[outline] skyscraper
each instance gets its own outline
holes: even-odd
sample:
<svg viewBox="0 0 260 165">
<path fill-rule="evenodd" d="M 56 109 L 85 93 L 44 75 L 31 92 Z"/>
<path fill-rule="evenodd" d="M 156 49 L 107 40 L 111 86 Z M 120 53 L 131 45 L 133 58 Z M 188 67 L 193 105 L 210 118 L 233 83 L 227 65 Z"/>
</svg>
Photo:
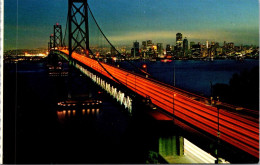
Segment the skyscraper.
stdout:
<svg viewBox="0 0 260 165">
<path fill-rule="evenodd" d="M 167 44 L 166 47 L 166 54 L 169 55 L 171 54 L 171 48 L 170 44 Z"/>
<path fill-rule="evenodd" d="M 183 57 L 186 57 L 188 54 L 188 41 L 186 37 L 185 38 L 183 41 Z"/>
<path fill-rule="evenodd" d="M 182 34 L 181 33 L 177 33 L 176 36 L 176 43 L 178 41 L 182 41 Z"/>
<path fill-rule="evenodd" d="M 183 50 L 187 52 L 188 48 L 188 41 L 186 37 L 185 38 L 183 41 Z"/>
<path fill-rule="evenodd" d="M 145 50 L 147 49 L 147 41 L 143 41 L 142 44 L 142 49 Z"/>
<path fill-rule="evenodd" d="M 148 47 L 152 47 L 153 45 L 152 40 L 147 40 L 147 45 Z"/>
<path fill-rule="evenodd" d="M 133 41 L 133 48 L 139 49 L 139 42 L 135 41 L 134 43 Z"/>
<path fill-rule="evenodd" d="M 182 46 L 183 41 L 182 40 L 182 34 L 181 33 L 177 33 L 176 36 L 176 46 L 177 48 L 181 48 Z"/>
<path fill-rule="evenodd" d="M 161 43 L 157 43 L 157 51 L 159 55 L 162 55 L 163 53 L 163 44 Z"/>
<path fill-rule="evenodd" d="M 135 58 L 137 56 L 139 56 L 139 42 L 135 41 L 134 43 L 133 41 L 133 48 L 131 50 L 131 55 Z"/>
<path fill-rule="evenodd" d="M 209 41 L 206 41 L 206 47 L 208 50 L 209 46 Z"/>
</svg>

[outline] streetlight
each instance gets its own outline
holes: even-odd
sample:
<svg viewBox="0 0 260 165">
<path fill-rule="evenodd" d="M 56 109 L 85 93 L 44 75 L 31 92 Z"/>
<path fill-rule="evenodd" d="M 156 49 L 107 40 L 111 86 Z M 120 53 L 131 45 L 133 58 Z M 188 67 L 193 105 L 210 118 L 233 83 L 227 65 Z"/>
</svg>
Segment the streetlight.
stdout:
<svg viewBox="0 0 260 165">
<path fill-rule="evenodd" d="M 174 115 L 174 100 L 175 102 L 174 98 L 177 96 L 175 95 L 177 94 L 173 93 L 173 117 Z"/>
<path fill-rule="evenodd" d="M 142 67 L 145 71 L 147 73 L 147 65 L 145 64 L 143 64 Z M 146 79 L 148 76 L 146 73 Z"/>
<path fill-rule="evenodd" d="M 217 139 L 217 147 L 216 151 L 217 161 L 216 159 L 215 164 L 218 164 L 219 162 L 219 154 L 218 153 L 220 141 L 220 134 L 219 125 L 220 127 L 219 118 L 219 111 L 220 109 L 219 104 L 220 106 L 219 100 L 219 96 L 217 96 L 216 107 L 217 107 L 218 115 L 218 124 Z"/>
</svg>

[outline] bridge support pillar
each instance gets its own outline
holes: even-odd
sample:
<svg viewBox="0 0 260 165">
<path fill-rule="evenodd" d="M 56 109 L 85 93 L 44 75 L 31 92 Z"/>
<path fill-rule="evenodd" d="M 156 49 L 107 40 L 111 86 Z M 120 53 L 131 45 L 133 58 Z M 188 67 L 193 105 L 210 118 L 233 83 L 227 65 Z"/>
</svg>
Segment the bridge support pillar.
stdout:
<svg viewBox="0 0 260 165">
<path fill-rule="evenodd" d="M 171 136 L 167 137 L 160 137 L 159 140 L 159 154 L 164 157 L 171 156 L 183 156 L 184 154 L 184 140 L 182 136 Z"/>
<path fill-rule="evenodd" d="M 175 159 L 182 159 L 184 156 L 184 139 L 182 136 L 176 135 L 162 135 L 158 137 L 157 137 L 154 142 L 155 146 L 149 152 L 148 158 L 146 163 L 153 164 L 164 163 L 162 164 L 169 163 L 176 163 Z"/>
<path fill-rule="evenodd" d="M 50 51 L 53 47 L 54 49 L 54 38 L 53 34 L 50 35 L 50 40 L 49 45 Z"/>
</svg>

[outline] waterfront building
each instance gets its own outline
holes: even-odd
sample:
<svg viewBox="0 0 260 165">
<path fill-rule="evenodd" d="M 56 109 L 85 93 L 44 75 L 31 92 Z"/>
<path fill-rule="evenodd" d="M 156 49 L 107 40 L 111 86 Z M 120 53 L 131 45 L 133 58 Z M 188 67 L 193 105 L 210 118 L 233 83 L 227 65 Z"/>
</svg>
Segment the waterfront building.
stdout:
<svg viewBox="0 0 260 165">
<path fill-rule="evenodd" d="M 234 44 L 235 43 L 231 42 L 227 44 L 228 49 L 234 49 Z"/>
<path fill-rule="evenodd" d="M 190 49 L 192 49 L 192 46 L 196 44 L 194 43 L 196 42 L 192 41 L 190 43 Z"/>
<path fill-rule="evenodd" d="M 182 38 L 182 34 L 181 33 L 177 33 L 176 36 L 176 44 L 177 48 L 182 48 L 183 43 Z"/>
<path fill-rule="evenodd" d="M 139 56 L 139 42 L 135 41 L 134 43 L 133 41 L 133 48 L 131 49 L 131 53 L 132 57 L 137 58 L 135 57 Z"/>
<path fill-rule="evenodd" d="M 162 55 L 163 53 L 163 44 L 161 43 L 157 43 L 157 49 L 158 55 Z"/>
<path fill-rule="evenodd" d="M 147 40 L 147 45 L 148 47 L 152 47 L 153 45 L 152 40 Z"/>
<path fill-rule="evenodd" d="M 219 48 L 216 48 L 216 55 L 218 55 L 222 54 L 223 49 L 221 47 L 217 47 Z"/>
<path fill-rule="evenodd" d="M 188 41 L 186 37 L 185 38 L 183 41 L 183 50 L 186 51 L 188 50 Z"/>
<path fill-rule="evenodd" d="M 142 49 L 145 51 L 147 48 L 147 41 L 142 41 Z"/>
<path fill-rule="evenodd" d="M 166 47 L 166 55 L 170 55 L 171 53 L 171 48 L 170 44 L 167 44 Z"/>
<path fill-rule="evenodd" d="M 185 58 L 188 54 L 188 41 L 186 37 L 185 38 L 183 41 L 183 55 Z"/>
</svg>

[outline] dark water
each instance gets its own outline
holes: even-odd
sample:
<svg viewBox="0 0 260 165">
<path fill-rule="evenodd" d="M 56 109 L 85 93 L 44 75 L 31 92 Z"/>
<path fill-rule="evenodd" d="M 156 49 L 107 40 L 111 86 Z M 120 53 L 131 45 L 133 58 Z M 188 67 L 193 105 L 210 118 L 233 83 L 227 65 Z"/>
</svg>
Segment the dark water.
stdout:
<svg viewBox="0 0 260 165">
<path fill-rule="evenodd" d="M 254 60 L 248 59 L 243 61 L 229 60 L 200 61 L 192 60 L 188 60 L 186 61 L 182 60 L 178 60 L 171 62 L 164 63 L 159 61 L 155 62 L 133 62 L 140 67 L 143 63 L 147 63 L 147 69 L 148 73 L 158 80 L 172 85 L 174 84 L 174 69 L 175 71 L 175 86 L 193 92 L 207 96 L 210 96 L 211 92 L 211 86 L 210 82 L 212 82 L 212 85 L 219 83 L 223 83 L 228 84 L 231 78 L 234 73 L 239 73 L 245 69 L 250 70 L 254 67 L 259 66 L 259 60 Z M 120 66 L 129 69 L 133 69 L 133 67 L 126 62 L 122 62 Z"/>
<path fill-rule="evenodd" d="M 53 163 L 146 163 L 149 159 L 149 153 L 154 152 L 158 152 L 158 143 L 160 137 L 178 136 L 183 136 L 208 152 L 214 153 L 216 139 L 206 134 L 199 134 L 196 130 L 190 131 L 185 130 L 177 125 L 171 123 L 155 121 L 146 114 L 140 113 L 134 116 L 130 116 L 127 112 L 106 94 L 97 86 L 74 69 L 72 79 L 65 77 L 49 77 L 47 73 L 46 66 L 42 63 L 35 63 L 33 64 L 18 64 L 16 70 L 16 64 L 11 64 L 5 65 L 4 86 L 4 163 L 44 163 L 48 164 Z M 74 115 L 72 108 L 69 116 L 67 112 L 65 117 L 57 113 L 57 102 L 67 99 L 70 90 L 72 97 L 87 96 L 104 101 L 99 110 L 96 109 L 83 112 L 76 110 Z M 255 162 L 256 160 L 242 152 L 236 150 L 235 155 L 230 154 L 229 148 L 223 142 L 222 151 L 222 156 L 232 162 Z M 171 64 L 154 63 L 159 68 L 167 67 L 171 68 Z M 180 71 L 181 65 L 176 63 L 176 67 Z M 242 156 L 238 159 L 236 157 L 238 153 Z M 192 63 L 199 65 L 195 62 L 187 62 L 187 64 Z M 146 107 L 139 107 L 140 110 Z M 168 70 L 168 75 L 172 72 Z M 154 67 L 154 71 L 158 70 Z"/>
</svg>

